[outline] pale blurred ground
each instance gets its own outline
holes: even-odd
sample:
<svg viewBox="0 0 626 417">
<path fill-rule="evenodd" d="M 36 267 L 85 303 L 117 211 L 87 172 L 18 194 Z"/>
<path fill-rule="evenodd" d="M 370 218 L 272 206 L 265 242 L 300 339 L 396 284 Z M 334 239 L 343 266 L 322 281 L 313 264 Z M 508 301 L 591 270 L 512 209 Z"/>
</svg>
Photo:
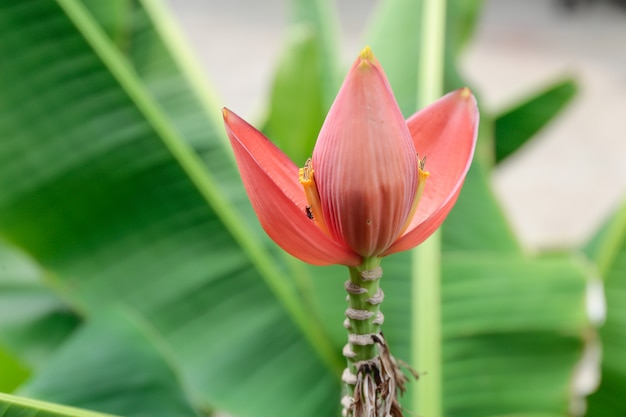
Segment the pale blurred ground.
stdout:
<svg viewBox="0 0 626 417">
<path fill-rule="evenodd" d="M 483 106 L 488 109 L 501 109 L 532 90 L 566 74 L 572 74 L 580 82 L 580 92 L 573 104 L 516 157 L 497 171 L 494 184 L 516 229 L 528 247 L 572 245 L 585 241 L 598 225 L 626 196 L 626 12 L 601 0 L 568 14 L 557 8 L 553 2 L 544 0 L 525 1 L 495 0 L 486 3 L 479 30 L 464 59 L 464 68 L 469 79 L 474 81 L 481 94 Z"/>
<path fill-rule="evenodd" d="M 560 118 L 539 134 L 531 144 L 497 170 L 493 183 L 514 228 L 528 249 L 577 245 L 585 241 L 604 219 L 626 196 L 626 13 L 599 0 L 570 13 L 558 7 L 555 0 L 492 0 L 485 2 L 477 33 L 462 59 L 462 70 L 481 97 L 484 108 L 490 111 L 501 111 L 521 98 L 566 75 L 572 75 L 580 81 L 580 92 L 575 101 Z M 192 49 L 224 104 L 254 122 L 266 101 L 274 66 L 283 45 L 288 13 L 286 0 L 166 0 Z M 337 0 L 342 28 L 341 51 L 347 65 L 363 46 L 360 36 L 377 2 L 370 0 Z"/>
</svg>

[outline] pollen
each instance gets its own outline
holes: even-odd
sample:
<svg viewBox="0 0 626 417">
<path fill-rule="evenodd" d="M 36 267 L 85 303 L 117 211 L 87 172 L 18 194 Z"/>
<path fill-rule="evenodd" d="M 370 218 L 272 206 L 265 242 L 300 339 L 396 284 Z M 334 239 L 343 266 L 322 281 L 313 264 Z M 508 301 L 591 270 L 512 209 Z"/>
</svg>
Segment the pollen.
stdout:
<svg viewBox="0 0 626 417">
<path fill-rule="evenodd" d="M 313 181 L 313 177 L 314 171 L 312 167 L 312 161 L 310 157 L 305 163 L 304 167 L 299 169 L 299 182 L 304 186 L 310 185 Z"/>
<path fill-rule="evenodd" d="M 419 154 L 418 157 L 418 162 L 419 170 L 420 174 L 424 174 L 428 177 L 429 173 L 425 171 L 426 156 L 425 156 L 421 159 L 419 159 Z"/>
<path fill-rule="evenodd" d="M 321 205 L 319 195 L 314 178 L 314 170 L 312 166 L 312 161 L 309 157 L 305 163 L 304 167 L 299 169 L 299 182 L 302 184 L 308 204 L 305 208 L 306 215 L 310 219 L 327 235 L 331 236 L 325 223 L 321 209 Z"/>
<path fill-rule="evenodd" d="M 422 157 L 420 160 L 418 156 L 418 186 L 416 194 L 416 201 L 415 206 L 419 201 L 423 193 L 426 181 L 430 174 L 427 170 L 425 172 L 426 156 Z"/>
</svg>

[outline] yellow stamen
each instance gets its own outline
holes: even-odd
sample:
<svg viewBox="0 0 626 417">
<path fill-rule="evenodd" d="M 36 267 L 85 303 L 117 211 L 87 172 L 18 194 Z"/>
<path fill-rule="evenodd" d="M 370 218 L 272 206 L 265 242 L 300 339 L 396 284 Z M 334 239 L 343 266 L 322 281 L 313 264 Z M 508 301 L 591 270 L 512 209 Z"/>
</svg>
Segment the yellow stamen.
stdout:
<svg viewBox="0 0 626 417">
<path fill-rule="evenodd" d="M 311 217 L 314 222 L 326 235 L 331 236 L 325 223 L 321 209 L 321 204 L 314 178 L 314 172 L 311 159 L 309 158 L 305 163 L 304 167 L 299 169 L 299 181 L 303 186 L 306 198 L 309 205 L 306 208 L 307 216 Z"/>
<path fill-rule="evenodd" d="M 425 168 L 426 156 L 420 160 L 418 156 L 418 183 L 416 193 L 408 216 L 398 236 L 402 236 L 406 230 L 409 226 L 418 206 L 424 190 L 426 181 L 430 174 L 423 169 Z"/>
</svg>

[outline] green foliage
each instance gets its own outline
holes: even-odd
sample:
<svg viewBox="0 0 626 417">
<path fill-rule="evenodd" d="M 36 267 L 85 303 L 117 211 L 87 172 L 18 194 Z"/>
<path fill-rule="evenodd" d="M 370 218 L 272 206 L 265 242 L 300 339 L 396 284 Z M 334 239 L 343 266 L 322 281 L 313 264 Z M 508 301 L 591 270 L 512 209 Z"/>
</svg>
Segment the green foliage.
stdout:
<svg viewBox="0 0 626 417">
<path fill-rule="evenodd" d="M 10 392 L 17 381 L 22 382 L 31 372 L 46 362 L 50 352 L 60 345 L 67 336 L 76 328 L 80 320 L 50 287 L 55 285 L 50 276 L 46 281 L 42 271 L 38 269 L 32 260 L 0 241 L 0 351 L 5 360 L 0 384 L 5 384 L 2 391 Z"/>
<path fill-rule="evenodd" d="M 602 361 L 601 365 L 602 379 L 598 390 L 588 398 L 587 416 L 623 416 L 626 410 L 621 394 L 626 388 L 626 367 L 624 361 L 624 352 L 626 348 L 626 285 L 626 204 L 622 206 L 586 247 L 586 253 L 595 260 L 604 279 L 604 286 L 606 301 L 606 320 L 599 332 L 602 354 Z"/>
<path fill-rule="evenodd" d="M 246 230 L 240 212 L 251 214 L 219 126 L 214 125 L 158 36 L 143 7 L 131 8 L 132 28 L 129 45 L 138 46 L 123 53 L 105 36 L 96 17 L 79 2 L 68 1 L 58 4 L 44 1 L 1 5 L 0 48 L 14 57 L 0 66 L 0 125 L 4 133 L 0 154 L 0 180 L 4 187 L 0 200 L 0 234 L 23 249 L 56 278 L 54 287 L 74 309 L 90 319 L 112 305 L 128 306 L 155 328 L 175 357 L 176 371 L 191 388 L 198 409 L 209 403 L 237 415 L 273 415 L 294 412 L 301 416 L 333 413 L 337 408 L 340 384 L 316 354 L 325 343 L 309 344 L 263 280 L 280 276 L 267 252 Z M 129 412 L 115 408 L 121 404 L 110 401 L 108 413 Z M 79 370 L 97 369 L 84 357 Z M 298 401 L 275 401 L 279 394 Z M 271 386 L 261 382 L 269 378 L 273 381 Z"/>
<path fill-rule="evenodd" d="M 10 392 L 12 391 L 26 380 L 29 374 L 28 368 L 13 356 L 0 347 L 0 369 L 2 369 L 2 377 L 0 380 L 0 392 Z"/>
<path fill-rule="evenodd" d="M 166 345 L 155 331 L 139 317 L 122 310 L 101 312 L 75 332 L 55 354 L 19 392 L 25 396 L 97 410 L 114 410 L 125 417 L 170 416 L 192 417 L 198 416 L 183 390 L 183 385 L 176 373 L 175 365 Z M 85 372 L 85 365 L 90 367 L 91 372 Z"/>
<path fill-rule="evenodd" d="M 217 408 L 237 417 L 337 415 L 339 411 L 341 348 L 345 342 L 343 323 L 345 267 L 314 268 L 277 254 L 258 226 L 245 196 L 219 118 L 219 106 L 197 76 L 167 17 L 153 1 L 31 1 L 0 4 L 0 50 L 12 59 L 0 61 L 0 234 L 11 246 L 0 250 L 0 351 L 24 372 L 1 380 L 9 390 L 31 373 L 20 394 L 125 416 L 203 415 Z M 487 416 L 554 417 L 568 415 L 571 381 L 589 329 L 583 305 L 588 270 L 571 256 L 531 257 L 522 253 L 489 186 L 489 160 L 479 155 L 443 231 L 442 302 L 444 405 L 446 416 Z M 323 117 L 338 87 L 334 15 L 331 1 L 294 1 L 293 34 L 277 71 L 265 130 L 299 163 L 309 155 Z M 416 111 L 418 28 L 414 1 L 384 0 L 367 37 L 387 72 L 405 115 Z M 412 349 L 410 331 L 416 308 L 410 303 L 412 261 L 409 253 L 384 258 L 385 334 L 396 356 L 409 360 Z M 461 83 L 453 62 L 471 33 L 479 2 L 449 2 L 446 84 L 456 87 Z M 521 144 L 548 119 L 531 117 L 541 108 L 551 116 L 566 102 L 567 82 L 507 116 L 517 123 L 525 119 L 534 130 L 509 140 Z M 620 295 L 619 254 L 623 253 L 623 235 L 598 240 L 591 251 L 608 274 L 607 291 Z M 1 415 L 89 416 L 94 414 L 0 394 Z M 619 309 L 610 307 L 605 339 L 619 341 Z M 493 154 L 489 117 L 485 117 L 480 145 Z M 604 370 L 610 376 L 619 371 L 618 354 L 608 353 Z M 606 390 L 624 389 L 621 373 L 616 384 Z M 417 384 L 428 384 L 428 368 Z"/>
<path fill-rule="evenodd" d="M 524 100 L 509 110 L 497 116 L 495 120 L 495 159 L 498 164 L 520 148 L 556 116 L 574 97 L 577 91 L 577 86 L 575 81 L 571 79 L 566 79 L 553 84 L 542 91 Z"/>
<path fill-rule="evenodd" d="M 322 99 L 322 105 L 324 109 L 328 109 L 334 100 L 343 75 L 338 69 L 337 62 L 338 57 L 337 42 L 339 30 L 338 19 L 333 2 L 326 0 L 292 0 L 289 5 L 291 13 L 290 23 L 293 28 L 303 28 L 311 36 L 310 41 L 315 45 L 317 57 L 316 70 L 319 81 L 311 80 L 315 83 L 320 82 L 319 86 Z M 291 97 L 300 99 L 295 95 Z"/>
<path fill-rule="evenodd" d="M 444 74 L 444 90 L 448 91 L 467 86 L 467 83 L 458 72 L 458 68 L 457 61 L 459 54 L 470 40 L 473 34 L 482 6 L 482 0 L 447 0 L 447 14 L 446 19 L 447 23 L 444 56 L 445 61 Z"/>
<path fill-rule="evenodd" d="M 379 2 L 374 14 L 374 18 L 369 27 L 365 37 L 365 42 L 370 45 L 384 69 L 403 114 L 407 117 L 414 113 L 417 108 L 417 80 L 416 72 L 419 65 L 419 57 L 421 29 L 418 25 L 422 0 L 388 0 Z M 402 61 L 398 58 L 402 56 Z"/>
<path fill-rule="evenodd" d="M 110 414 L 103 414 L 66 406 L 13 396 L 11 395 L 0 393 L 0 413 L 5 417 L 19 417 L 36 415 L 42 417 L 115 417 Z"/>
<path fill-rule="evenodd" d="M 331 3 L 323 0 L 316 1 L 298 0 L 292 2 L 291 29 L 274 77 L 269 106 L 269 112 L 263 131 L 269 137 L 299 166 L 303 166 L 306 159 L 310 157 L 320 128 L 327 112 L 334 99 L 340 83 L 338 68 L 336 47 L 337 19 Z"/>
<path fill-rule="evenodd" d="M 287 47 L 277 71 L 272 91 L 269 116 L 263 131 L 299 166 L 303 166 L 307 158 L 311 155 L 317 137 L 317 133 L 327 112 L 322 95 L 324 83 L 320 75 L 320 54 L 318 38 L 307 25 L 301 25 L 296 28 L 293 35 L 289 38 L 291 42 Z"/>
<path fill-rule="evenodd" d="M 485 164 L 476 159 L 468 172 L 464 186 L 455 206 L 446 220 L 446 224 L 443 230 L 443 251 L 467 251 L 501 253 L 519 252 L 519 246 L 488 183 Z"/>
<path fill-rule="evenodd" d="M 442 273 L 442 320 L 444 385 L 443 402 L 445 415 L 454 416 L 495 416 L 524 411 L 531 412 L 551 411 L 567 415 L 569 382 L 583 349 L 582 330 L 588 326 L 584 310 L 585 270 L 571 258 L 531 259 L 514 254 L 494 256 L 488 253 L 457 252 L 443 256 Z M 410 351 L 409 324 L 408 319 L 414 308 L 407 297 L 401 295 L 410 292 L 410 283 L 405 279 L 409 267 L 407 255 L 400 255 L 405 259 L 388 258 L 383 265 L 386 271 L 385 290 L 388 300 L 395 300 L 384 307 L 386 317 L 385 334 L 398 357 L 407 358 Z M 416 383 L 429 383 L 428 369 L 417 369 L 426 374 Z"/>
</svg>

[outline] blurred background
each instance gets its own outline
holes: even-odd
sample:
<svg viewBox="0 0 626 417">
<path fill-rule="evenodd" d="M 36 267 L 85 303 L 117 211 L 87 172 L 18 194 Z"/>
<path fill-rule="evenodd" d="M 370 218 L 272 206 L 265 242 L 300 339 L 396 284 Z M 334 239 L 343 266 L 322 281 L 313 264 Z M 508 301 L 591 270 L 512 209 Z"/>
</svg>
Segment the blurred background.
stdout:
<svg viewBox="0 0 626 417">
<path fill-rule="evenodd" d="M 487 0 L 484 5 L 475 34 L 463 56 L 461 70 L 479 96 L 483 108 L 493 112 L 499 112 L 563 77 L 572 76 L 578 83 L 578 94 L 565 111 L 536 136 L 533 141 L 498 168 L 494 177 L 494 186 L 523 245 L 530 250 L 569 247 L 581 244 L 618 205 L 626 189 L 626 51 L 626 12 L 620 2 L 608 0 L 528 0 Z M 168 0 L 167 4 L 200 62 L 207 78 L 212 81 L 225 105 L 251 120 L 259 119 L 271 85 L 270 81 L 283 44 L 288 16 L 287 2 L 283 0 L 230 0 Z M 340 14 L 342 58 L 347 66 L 363 46 L 362 34 L 378 3 L 372 0 L 341 0 L 336 3 Z"/>
</svg>

